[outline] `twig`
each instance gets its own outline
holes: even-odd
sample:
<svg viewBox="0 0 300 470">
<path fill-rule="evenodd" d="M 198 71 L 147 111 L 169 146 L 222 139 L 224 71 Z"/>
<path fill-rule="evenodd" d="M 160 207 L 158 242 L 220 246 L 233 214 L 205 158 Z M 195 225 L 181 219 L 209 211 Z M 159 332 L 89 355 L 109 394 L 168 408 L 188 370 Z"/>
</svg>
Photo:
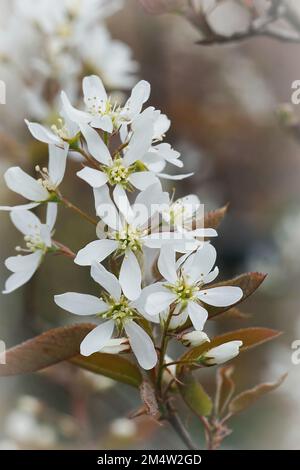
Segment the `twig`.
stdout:
<svg viewBox="0 0 300 470">
<path fill-rule="evenodd" d="M 199 450 L 197 446 L 195 446 L 190 437 L 189 434 L 185 428 L 178 415 L 172 408 L 170 404 L 167 404 L 168 414 L 168 421 L 172 426 L 173 428 L 189 450 Z"/>
<path fill-rule="evenodd" d="M 97 226 L 97 220 L 94 219 L 78 207 L 72 203 L 67 199 L 66 198 L 61 196 L 60 199 L 61 202 L 68 208 L 72 210 L 78 214 L 83 218 L 92 224 L 96 226 Z"/>
</svg>

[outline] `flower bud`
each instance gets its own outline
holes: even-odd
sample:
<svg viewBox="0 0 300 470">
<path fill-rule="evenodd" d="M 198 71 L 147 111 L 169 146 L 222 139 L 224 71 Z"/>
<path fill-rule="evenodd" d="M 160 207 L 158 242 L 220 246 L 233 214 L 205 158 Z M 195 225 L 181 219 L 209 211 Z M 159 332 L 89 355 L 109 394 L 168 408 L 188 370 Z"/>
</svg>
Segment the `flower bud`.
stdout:
<svg viewBox="0 0 300 470">
<path fill-rule="evenodd" d="M 210 340 L 206 333 L 202 331 L 195 331 L 197 330 L 190 332 L 185 334 L 181 336 L 180 340 L 185 346 L 190 347 L 190 346 L 195 347 L 205 343 L 206 342 L 210 342 Z"/>
<path fill-rule="evenodd" d="M 130 349 L 130 347 L 128 339 L 124 337 L 125 338 L 121 338 L 111 339 L 106 343 L 105 347 L 101 349 L 101 352 L 111 354 L 118 354 L 122 352 L 128 352 Z"/>
<path fill-rule="evenodd" d="M 238 340 L 230 341 L 222 344 L 216 347 L 211 349 L 204 354 L 201 359 L 205 365 L 212 365 L 221 364 L 226 362 L 236 357 L 239 353 L 239 348 L 242 346 L 243 342 Z"/>
</svg>

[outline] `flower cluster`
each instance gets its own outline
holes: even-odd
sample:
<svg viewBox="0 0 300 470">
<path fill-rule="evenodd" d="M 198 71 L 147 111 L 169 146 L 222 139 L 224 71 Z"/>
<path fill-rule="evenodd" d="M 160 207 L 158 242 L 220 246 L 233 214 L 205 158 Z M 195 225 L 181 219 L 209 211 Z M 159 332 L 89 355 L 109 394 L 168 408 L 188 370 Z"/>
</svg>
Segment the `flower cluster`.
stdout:
<svg viewBox="0 0 300 470">
<path fill-rule="evenodd" d="M 101 322 L 81 342 L 81 355 L 88 356 L 98 351 L 113 353 L 132 351 L 141 367 L 147 370 L 154 368 L 158 359 L 155 343 L 155 330 L 150 325 L 161 325 L 163 331 L 185 330 L 181 340 L 183 344 L 195 346 L 206 343 L 207 347 L 197 362 L 207 365 L 224 362 L 238 354 L 242 341 L 233 341 L 210 349 L 208 337 L 203 331 L 208 315 L 208 307 L 227 307 L 237 303 L 243 296 L 242 289 L 232 286 L 210 286 L 217 276 L 216 251 L 209 240 L 217 235 L 216 229 L 203 227 L 202 206 L 197 196 L 192 195 L 176 200 L 163 190 L 161 180 L 187 178 L 190 174 L 170 175 L 164 171 L 168 164 L 181 168 L 183 164 L 177 151 L 163 141 L 170 124 L 169 119 L 156 108 L 144 106 L 150 95 L 150 84 L 143 80 L 135 85 L 127 102 L 122 106 L 106 93 L 102 80 L 94 75 L 83 78 L 84 106 L 79 109 L 72 105 L 66 92 L 61 93 L 61 115 L 59 123 L 47 128 L 40 124 L 26 121 L 33 137 L 49 145 L 49 162 L 46 168 L 36 167 L 37 177 L 33 177 L 18 167 L 9 168 L 4 175 L 7 186 L 28 200 L 24 205 L 0 207 L 10 212 L 13 223 L 24 234 L 25 248 L 16 248 L 23 253 L 6 260 L 6 267 L 13 272 L 6 284 L 5 293 L 12 292 L 30 279 L 47 253 L 52 252 L 73 256 L 69 249 L 53 239 L 57 208 L 60 203 L 73 209 L 96 226 L 95 239 L 74 255 L 74 262 L 81 266 L 89 266 L 92 279 L 100 286 L 98 297 L 84 293 L 70 292 L 54 296 L 58 306 L 76 315 L 87 316 L 93 315 Z M 95 202 L 95 220 L 86 214 L 63 196 L 61 188 L 68 156 L 79 154 L 82 168 L 76 174 L 92 188 Z M 47 205 L 46 223 L 42 224 L 30 210 L 40 205 Z M 152 257 L 154 264 L 151 275 L 149 261 Z"/>
</svg>

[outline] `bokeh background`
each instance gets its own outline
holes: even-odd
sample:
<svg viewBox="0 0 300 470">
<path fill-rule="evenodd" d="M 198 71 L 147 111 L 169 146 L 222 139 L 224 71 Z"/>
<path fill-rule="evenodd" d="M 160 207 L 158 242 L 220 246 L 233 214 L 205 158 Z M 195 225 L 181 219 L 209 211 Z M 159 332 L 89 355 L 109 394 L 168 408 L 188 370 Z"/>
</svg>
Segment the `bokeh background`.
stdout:
<svg viewBox="0 0 300 470">
<path fill-rule="evenodd" d="M 152 84 L 151 103 L 167 114 L 173 123 L 167 139 L 182 153 L 186 171 L 195 171 L 193 177 L 176 185 L 176 195 L 197 193 L 208 210 L 230 203 L 229 213 L 221 227 L 216 245 L 221 276 L 226 278 L 249 270 L 267 272 L 268 276 L 263 286 L 242 308 L 250 317 L 243 320 L 217 321 L 207 326 L 210 334 L 247 326 L 267 326 L 282 330 L 284 334 L 274 342 L 250 351 L 235 360 L 237 385 L 240 390 L 266 380 L 274 380 L 285 371 L 290 374 L 281 388 L 233 420 L 233 434 L 224 443 L 225 448 L 248 449 L 299 449 L 300 389 L 300 366 L 291 364 L 292 342 L 300 337 L 300 295 L 299 284 L 300 260 L 300 142 L 280 124 L 277 111 L 278 105 L 291 100 L 291 83 L 300 77 L 300 45 L 284 43 L 265 38 L 258 38 L 224 46 L 199 46 L 197 31 L 185 20 L 175 15 L 151 16 L 145 13 L 135 0 L 126 0 L 123 8 L 104 20 L 112 36 L 131 47 L 131 70 L 133 83 L 142 77 Z M 109 448 L 182 449 L 183 445 L 168 427 L 159 426 L 149 419 L 141 418 L 133 422 L 127 420 L 128 413 L 139 406 L 139 394 L 129 387 L 63 365 L 39 374 L 18 378 L 4 378 L 0 380 L 0 448 Z M 87 270 L 77 267 L 69 260 L 49 257 L 30 283 L 13 294 L 0 296 L 0 337 L 11 346 L 51 327 L 70 323 L 74 320 L 53 303 L 53 294 L 69 290 L 94 291 Z M 1 176 L 10 165 L 17 164 L 30 171 L 38 158 L 42 162 L 45 157 L 45 148 L 33 142 L 23 122 L 24 117 L 37 118 L 24 99 L 19 72 L 10 73 L 7 88 L 7 105 L 0 105 L 0 164 Z M 58 221 L 57 232 L 61 241 L 67 242 L 75 251 L 94 237 L 93 232 L 74 215 L 62 209 Z M 3 263 L 20 241 L 20 235 L 11 224 L 7 213 L 0 213 L 0 281 L 3 286 L 8 273 Z M 63 191 L 81 206 L 89 209 L 93 203 L 87 185 L 73 177 L 76 162 L 71 162 Z M 189 419 L 187 410 L 183 410 L 196 442 L 203 443 L 200 423 Z M 27 35 L 24 71 L 35 59 L 36 50 Z M 2 178 L 0 189 L 1 203 L 14 203 L 20 199 L 7 191 Z M 214 370 L 210 369 L 203 375 L 203 382 L 208 391 L 214 391 Z M 0 0 L 1 9 L 8 9 L 1 26 L 3 33 L 12 13 L 5 0 Z M 8 68 L 2 52 L 0 78 L 5 79 Z M 63 80 L 67 83 L 71 67 L 66 66 Z M 10 47 L 13 55 L 17 46 L 12 39 Z M 99 56 L 99 69 L 104 58 Z M 120 87 L 112 84 L 111 91 Z"/>
</svg>

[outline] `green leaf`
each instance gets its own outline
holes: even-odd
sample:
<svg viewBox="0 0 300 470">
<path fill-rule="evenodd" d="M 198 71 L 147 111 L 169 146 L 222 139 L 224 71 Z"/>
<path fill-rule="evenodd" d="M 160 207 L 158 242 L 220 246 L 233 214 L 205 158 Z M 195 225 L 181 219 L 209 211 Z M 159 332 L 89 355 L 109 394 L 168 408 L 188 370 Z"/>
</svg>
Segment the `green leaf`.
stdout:
<svg viewBox="0 0 300 470">
<path fill-rule="evenodd" d="M 260 397 L 269 392 L 274 390 L 280 386 L 286 378 L 287 374 L 282 375 L 276 382 L 270 383 L 264 383 L 257 386 L 249 390 L 243 392 L 236 396 L 231 402 L 229 406 L 229 411 L 232 415 L 240 412 L 244 410 L 250 406 L 257 401 Z"/>
<path fill-rule="evenodd" d="M 71 359 L 70 362 L 75 365 L 88 370 L 97 374 L 103 375 L 115 380 L 135 387 L 139 387 L 142 381 L 142 376 L 137 366 L 120 355 L 101 353 L 96 353 L 91 356 L 87 357 L 79 355 Z"/>
<path fill-rule="evenodd" d="M 205 391 L 200 383 L 196 381 L 192 374 L 190 374 L 183 377 L 181 375 L 180 380 L 179 389 L 182 397 L 186 404 L 191 410 L 194 413 L 199 416 L 206 416 L 211 414 L 212 408 L 212 401 L 208 394 Z"/>
<path fill-rule="evenodd" d="M 184 354 L 183 354 L 179 360 L 183 362 L 188 362 L 197 361 L 204 353 L 210 349 L 220 345 L 226 342 L 236 340 L 240 340 L 244 343 L 240 349 L 241 352 L 246 350 L 252 347 L 257 346 L 273 339 L 282 334 L 279 331 L 266 328 L 254 327 L 249 328 L 241 329 L 225 333 L 214 338 L 212 340 L 189 350 Z M 180 364 L 177 366 L 177 370 L 181 369 L 184 365 Z"/>
<path fill-rule="evenodd" d="M 61 362 L 67 360 L 78 366 L 106 376 L 118 381 L 138 387 L 142 380 L 140 372 L 137 366 L 120 355 L 113 355 L 101 353 L 96 353 L 89 357 L 79 356 L 80 348 L 80 344 L 84 338 L 96 325 L 86 323 L 57 328 L 48 331 L 13 348 L 9 349 L 6 353 L 6 364 L 0 366 L 0 376 L 6 376 L 17 375 L 36 372 Z"/>
<path fill-rule="evenodd" d="M 224 366 L 217 369 L 217 385 L 215 401 L 215 411 L 217 416 L 221 417 L 226 410 L 228 404 L 231 399 L 235 389 L 235 384 L 232 378 L 232 375 L 234 371 L 234 367 L 231 365 L 227 366 Z"/>
</svg>

